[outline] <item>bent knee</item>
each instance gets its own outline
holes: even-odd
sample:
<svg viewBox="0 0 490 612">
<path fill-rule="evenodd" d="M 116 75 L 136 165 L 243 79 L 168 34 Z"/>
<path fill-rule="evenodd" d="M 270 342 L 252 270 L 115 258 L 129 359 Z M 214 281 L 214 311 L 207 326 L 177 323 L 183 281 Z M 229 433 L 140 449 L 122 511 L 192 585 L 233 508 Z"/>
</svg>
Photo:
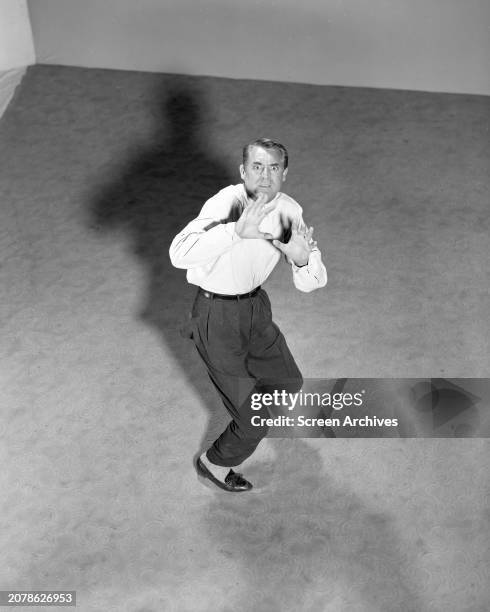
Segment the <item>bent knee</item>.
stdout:
<svg viewBox="0 0 490 612">
<path fill-rule="evenodd" d="M 297 393 L 302 389 L 304 382 L 304 380 L 301 374 L 298 377 L 290 381 L 289 388 L 286 390 L 290 393 Z"/>
<path fill-rule="evenodd" d="M 297 393 L 302 389 L 304 382 L 303 377 L 299 371 L 294 377 L 278 379 L 262 379 L 257 387 L 262 394 L 267 393 L 272 394 L 277 393 L 281 394 L 282 392 L 291 393 Z"/>
<path fill-rule="evenodd" d="M 268 435 L 270 427 L 266 423 L 266 418 L 258 417 L 252 420 L 250 428 L 247 428 L 247 437 L 254 439 L 259 441 Z"/>
</svg>

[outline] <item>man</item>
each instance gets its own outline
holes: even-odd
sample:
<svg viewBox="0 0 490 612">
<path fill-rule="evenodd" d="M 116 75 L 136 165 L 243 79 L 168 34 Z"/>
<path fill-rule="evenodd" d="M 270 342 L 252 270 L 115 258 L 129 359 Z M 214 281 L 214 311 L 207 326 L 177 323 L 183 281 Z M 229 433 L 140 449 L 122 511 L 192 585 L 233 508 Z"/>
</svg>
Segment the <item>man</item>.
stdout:
<svg viewBox="0 0 490 612">
<path fill-rule="evenodd" d="M 261 138 L 244 147 L 240 174 L 243 184 L 227 186 L 206 202 L 197 218 L 189 223 L 174 239 L 170 247 L 170 257 L 173 265 L 187 270 L 187 281 L 199 287 L 193 307 L 189 334 L 208 369 L 208 373 L 232 419 L 225 431 L 197 461 L 197 473 L 219 487 L 232 493 L 252 489 L 252 484 L 231 468 L 237 468 L 250 456 L 267 432 L 267 427 L 253 416 L 267 417 L 266 409 L 252 410 L 250 398 L 252 392 L 272 392 L 276 389 L 295 393 L 301 389 L 303 378 L 281 332 L 272 320 L 269 298 L 260 285 L 265 282 L 283 253 L 292 269 L 293 281 L 297 289 L 306 292 L 325 286 L 328 277 L 316 243 L 312 238 L 313 228 L 305 226 L 300 205 L 280 190 L 288 172 L 288 153 L 284 146 L 269 139 Z"/>
</svg>

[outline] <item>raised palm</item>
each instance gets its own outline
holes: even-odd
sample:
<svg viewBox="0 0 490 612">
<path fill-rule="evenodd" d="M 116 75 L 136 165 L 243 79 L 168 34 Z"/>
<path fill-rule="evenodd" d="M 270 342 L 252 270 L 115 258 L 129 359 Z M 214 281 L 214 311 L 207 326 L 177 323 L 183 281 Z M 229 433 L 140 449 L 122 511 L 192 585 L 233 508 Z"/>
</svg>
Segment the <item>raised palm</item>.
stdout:
<svg viewBox="0 0 490 612">
<path fill-rule="evenodd" d="M 286 255 L 288 259 L 295 263 L 298 266 L 303 266 L 307 264 L 310 254 L 316 246 L 316 242 L 312 238 L 314 228 L 305 226 L 300 227 L 297 223 L 293 224 L 291 237 L 288 243 L 283 243 L 278 240 L 273 240 L 273 245 Z"/>
<path fill-rule="evenodd" d="M 260 193 L 255 201 L 251 199 L 236 223 L 235 232 L 242 238 L 256 238 L 271 239 L 274 237 L 270 234 L 259 231 L 259 225 L 269 212 L 271 212 L 277 206 L 277 202 L 272 204 L 266 204 L 267 195 Z"/>
</svg>

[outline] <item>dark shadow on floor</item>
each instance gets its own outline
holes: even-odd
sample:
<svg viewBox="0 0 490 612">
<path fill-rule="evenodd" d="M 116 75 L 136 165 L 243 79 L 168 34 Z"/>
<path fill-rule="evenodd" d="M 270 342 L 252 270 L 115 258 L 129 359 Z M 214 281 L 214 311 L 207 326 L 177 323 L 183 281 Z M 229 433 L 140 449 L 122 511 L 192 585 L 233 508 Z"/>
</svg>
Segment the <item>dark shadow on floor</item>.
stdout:
<svg viewBox="0 0 490 612">
<path fill-rule="evenodd" d="M 186 282 L 186 271 L 173 268 L 169 259 L 169 246 L 175 235 L 197 215 L 205 201 L 223 187 L 239 181 L 238 168 L 234 174 L 228 164 L 212 151 L 209 144 L 211 140 L 206 127 L 207 120 L 206 101 L 201 93 L 180 76 L 164 75 L 155 93 L 155 100 L 158 106 L 153 142 L 138 145 L 139 153 L 131 159 L 119 175 L 111 177 L 99 192 L 94 196 L 90 212 L 90 227 L 103 232 L 123 228 L 130 238 L 132 251 L 144 269 L 147 279 L 147 289 L 142 301 L 140 316 L 146 324 L 157 329 L 164 344 L 172 353 L 189 385 L 194 385 L 209 410 L 210 420 L 201 444 L 219 434 L 228 421 L 220 402 L 210 385 L 204 368 L 189 359 L 190 340 L 182 338 L 180 330 L 190 312 L 196 288 Z"/>
<path fill-rule="evenodd" d="M 422 612 L 426 609 L 417 591 L 418 569 L 416 555 L 409 550 L 397 531 L 396 515 L 371 509 L 349 489 L 343 488 L 324 471 L 320 454 L 303 440 L 270 440 L 276 455 L 273 462 L 252 466 L 247 475 L 259 486 L 251 493 L 232 495 L 222 492 L 216 493 L 205 520 L 207 528 L 223 555 L 238 564 L 243 583 L 230 589 L 229 606 L 220 612 L 295 612 L 299 611 L 322 612 L 337 601 L 339 610 L 358 609 L 361 601 L 365 612 Z"/>
</svg>

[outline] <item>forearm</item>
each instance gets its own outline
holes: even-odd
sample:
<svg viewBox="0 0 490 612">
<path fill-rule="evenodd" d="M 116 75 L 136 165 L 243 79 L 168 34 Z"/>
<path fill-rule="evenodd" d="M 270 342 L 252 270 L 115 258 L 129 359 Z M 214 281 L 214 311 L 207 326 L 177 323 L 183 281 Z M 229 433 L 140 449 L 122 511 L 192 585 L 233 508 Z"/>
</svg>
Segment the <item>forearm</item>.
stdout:
<svg viewBox="0 0 490 612">
<path fill-rule="evenodd" d="M 218 223 L 214 220 L 209 218 L 198 218 L 187 225 L 173 240 L 169 250 L 170 258 L 173 265 L 178 268 L 187 269 L 198 267 L 209 263 L 231 248 L 236 243 L 241 240 L 235 232 L 235 222 L 227 223 Z"/>
</svg>

